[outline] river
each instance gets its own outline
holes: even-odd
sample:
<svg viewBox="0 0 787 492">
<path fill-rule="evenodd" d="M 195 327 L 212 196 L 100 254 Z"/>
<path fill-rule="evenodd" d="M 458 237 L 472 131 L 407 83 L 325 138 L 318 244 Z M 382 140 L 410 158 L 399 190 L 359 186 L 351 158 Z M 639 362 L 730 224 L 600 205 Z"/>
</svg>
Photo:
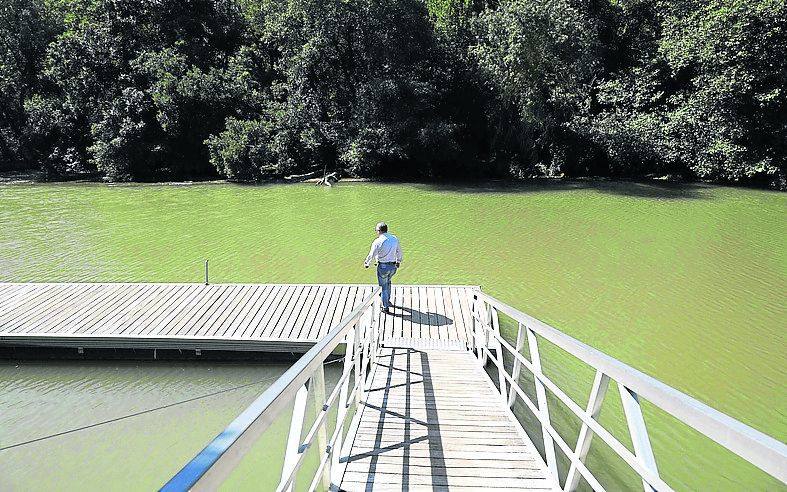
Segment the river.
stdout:
<svg viewBox="0 0 787 492">
<path fill-rule="evenodd" d="M 708 186 L 594 182 L 461 186 L 457 185 L 342 183 L 332 189 L 305 185 L 249 186 L 226 184 L 159 185 L 49 184 L 0 184 L 0 281 L 78 281 L 199 282 L 205 258 L 210 260 L 212 282 L 373 282 L 372 274 L 361 266 L 377 221 L 386 220 L 402 241 L 406 260 L 394 281 L 403 283 L 476 284 L 496 297 L 778 439 L 787 441 L 787 337 L 787 193 Z M 282 365 L 106 362 L 23 362 L 0 362 L 0 447 L 123 415 L 246 384 L 253 385 L 181 405 L 0 452 L 0 489 L 149 489 L 159 485 L 285 369 Z M 729 490 L 781 489 L 779 482 L 645 406 L 659 467 L 668 482 L 680 489 Z M 545 370 L 583 406 L 593 375 L 557 350 L 546 350 Z M 614 490 L 634 483 L 601 447 L 589 463 L 609 468 L 602 480 Z M 617 393 L 609 394 L 601 419 L 619 418 Z M 254 488 L 274 480 L 233 481 Z M 565 423 L 566 434 L 573 441 L 576 429 Z"/>
</svg>

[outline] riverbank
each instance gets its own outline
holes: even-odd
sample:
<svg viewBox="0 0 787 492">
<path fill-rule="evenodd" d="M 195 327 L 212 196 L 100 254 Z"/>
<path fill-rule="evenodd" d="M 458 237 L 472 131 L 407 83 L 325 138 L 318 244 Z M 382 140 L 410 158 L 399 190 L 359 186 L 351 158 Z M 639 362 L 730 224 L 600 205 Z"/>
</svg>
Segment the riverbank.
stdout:
<svg viewBox="0 0 787 492">
<path fill-rule="evenodd" d="M 681 188 L 690 189 L 696 187 L 716 187 L 770 191 L 786 191 L 743 184 L 718 183 L 700 180 L 685 180 L 680 177 L 666 175 L 647 178 L 615 178 L 594 176 L 573 178 L 547 177 L 516 179 L 442 180 L 432 180 L 416 181 L 385 179 L 345 177 L 338 181 L 337 185 L 353 183 L 404 184 L 415 184 L 434 187 L 438 189 L 462 189 L 469 190 L 475 188 L 488 191 L 498 188 L 502 190 L 519 188 L 548 187 L 571 189 L 599 187 L 606 188 L 615 183 L 628 183 L 636 186 L 653 187 L 653 196 L 658 195 L 657 189 L 664 190 L 666 195 Z M 110 187 L 131 186 L 169 186 L 176 187 L 202 185 L 234 185 L 247 187 L 280 185 L 319 184 L 320 178 L 314 178 L 298 181 L 283 179 L 274 179 L 257 182 L 242 182 L 219 179 L 148 182 L 133 181 L 127 182 L 113 182 L 100 179 L 88 179 L 75 176 L 71 179 L 57 180 L 47 180 L 38 172 L 0 172 L 0 184 L 75 184 L 79 183 L 101 185 Z"/>
</svg>

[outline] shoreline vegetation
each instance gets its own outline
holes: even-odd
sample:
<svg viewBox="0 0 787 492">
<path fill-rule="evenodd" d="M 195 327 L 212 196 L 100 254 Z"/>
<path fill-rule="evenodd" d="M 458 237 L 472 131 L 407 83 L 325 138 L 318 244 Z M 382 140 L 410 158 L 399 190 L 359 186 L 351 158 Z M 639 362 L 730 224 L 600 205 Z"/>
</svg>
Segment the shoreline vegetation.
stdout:
<svg viewBox="0 0 787 492">
<path fill-rule="evenodd" d="M 285 0 L 9 0 L 0 13 L 0 171 L 36 169 L 45 180 L 89 178 L 117 182 L 227 179 L 234 182 L 266 182 L 292 176 L 339 174 L 345 178 L 441 181 L 599 176 L 618 180 L 668 176 L 678 179 L 787 190 L 787 4 L 782 0 Z"/>
<path fill-rule="evenodd" d="M 680 177 L 660 176 L 625 178 L 598 176 L 581 176 L 577 177 L 540 177 L 518 178 L 434 180 L 409 180 L 405 179 L 348 177 L 335 181 L 333 185 L 370 183 L 368 184 L 415 185 L 433 186 L 449 189 L 475 189 L 493 192 L 519 189 L 528 190 L 534 187 L 558 190 L 577 188 L 627 185 L 651 188 L 652 192 L 638 195 L 656 197 L 669 197 L 675 192 L 703 187 L 723 187 L 779 192 L 784 190 L 764 188 L 750 184 L 741 184 L 719 183 L 707 180 L 686 180 Z M 220 178 L 188 180 L 156 181 L 114 181 L 98 178 L 89 179 L 77 176 L 59 180 L 45 179 L 38 170 L 25 172 L 0 172 L 0 185 L 45 184 L 77 184 L 114 186 L 161 186 L 182 187 L 208 185 L 271 186 L 307 184 L 318 186 L 323 185 L 320 178 L 312 178 L 301 180 L 290 180 L 282 178 L 272 178 L 254 181 L 236 181 Z M 665 191 L 667 195 L 662 195 L 658 191 Z"/>
</svg>

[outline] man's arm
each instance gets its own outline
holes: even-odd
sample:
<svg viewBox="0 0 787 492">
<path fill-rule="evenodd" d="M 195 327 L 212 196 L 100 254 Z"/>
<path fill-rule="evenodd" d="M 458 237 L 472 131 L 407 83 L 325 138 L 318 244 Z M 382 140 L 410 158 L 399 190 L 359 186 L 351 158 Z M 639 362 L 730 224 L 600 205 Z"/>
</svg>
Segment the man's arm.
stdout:
<svg viewBox="0 0 787 492">
<path fill-rule="evenodd" d="M 372 243 L 370 251 L 364 262 L 365 269 L 366 268 L 368 268 L 376 256 L 379 248 L 379 242 L 376 240 L 372 242 Z"/>
<path fill-rule="evenodd" d="M 402 253 L 401 246 L 399 242 L 397 242 L 396 251 L 395 253 L 397 266 L 401 263 L 403 258 Z"/>
</svg>

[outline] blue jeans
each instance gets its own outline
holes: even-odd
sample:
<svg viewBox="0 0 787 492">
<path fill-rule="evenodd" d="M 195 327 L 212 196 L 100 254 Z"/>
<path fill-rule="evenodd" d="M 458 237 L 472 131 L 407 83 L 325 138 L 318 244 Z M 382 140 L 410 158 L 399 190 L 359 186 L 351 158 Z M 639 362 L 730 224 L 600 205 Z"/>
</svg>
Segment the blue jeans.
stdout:
<svg viewBox="0 0 787 492">
<path fill-rule="evenodd" d="M 390 296 L 391 298 L 391 280 L 397 270 L 396 264 L 392 263 L 378 263 L 377 270 L 378 284 L 381 286 L 382 290 L 381 294 L 383 307 L 387 310 L 391 305 Z"/>
</svg>

